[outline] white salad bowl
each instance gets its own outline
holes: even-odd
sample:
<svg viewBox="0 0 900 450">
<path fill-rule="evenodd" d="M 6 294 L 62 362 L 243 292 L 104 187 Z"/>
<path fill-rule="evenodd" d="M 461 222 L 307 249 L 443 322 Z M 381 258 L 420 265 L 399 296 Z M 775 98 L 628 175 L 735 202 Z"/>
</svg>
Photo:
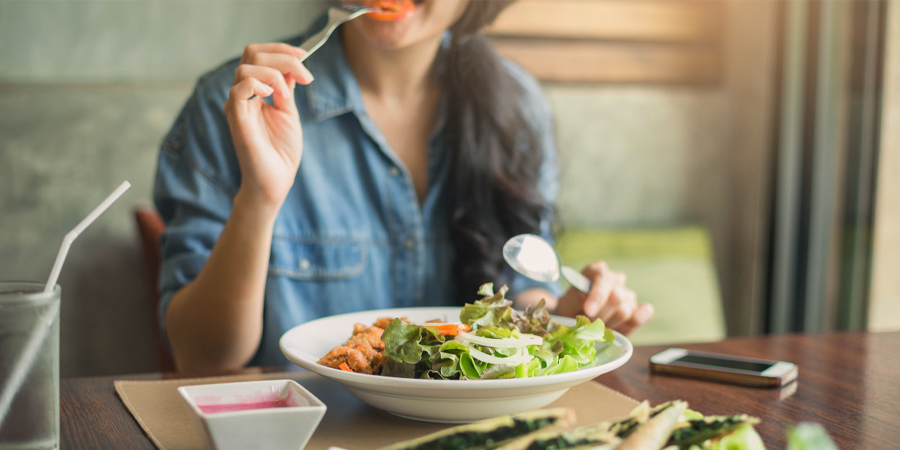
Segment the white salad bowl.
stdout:
<svg viewBox="0 0 900 450">
<path fill-rule="evenodd" d="M 286 332 L 280 339 L 280 347 L 287 359 L 303 368 L 339 383 L 360 400 L 374 407 L 402 417 L 431 422 L 464 423 L 541 408 L 558 399 L 571 387 L 618 368 L 630 359 L 633 351 L 632 344 L 622 335 L 616 332 L 614 343 L 597 343 L 597 357 L 593 363 L 577 371 L 537 377 L 479 380 L 445 380 L 411 379 L 354 373 L 319 365 L 317 361 L 335 347 L 342 345 L 351 337 L 354 324 L 359 323 L 369 326 L 381 317 L 406 317 L 415 322 L 424 322 L 429 320 L 458 321 L 460 307 L 422 307 L 375 310 L 332 316 L 308 322 Z M 553 316 L 553 320 L 569 327 L 575 324 L 575 319 Z"/>
</svg>

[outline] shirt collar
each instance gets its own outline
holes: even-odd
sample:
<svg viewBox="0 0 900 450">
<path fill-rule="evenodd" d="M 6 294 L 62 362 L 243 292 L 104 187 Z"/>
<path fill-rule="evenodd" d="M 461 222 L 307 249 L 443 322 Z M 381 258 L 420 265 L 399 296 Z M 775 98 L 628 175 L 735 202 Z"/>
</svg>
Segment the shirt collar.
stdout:
<svg viewBox="0 0 900 450">
<path fill-rule="evenodd" d="M 336 30 L 330 38 L 314 53 L 305 60 L 304 64 L 315 77 L 315 81 L 305 86 L 309 112 L 313 121 L 319 121 L 353 111 L 361 112 L 365 110 L 358 84 L 347 62 L 344 52 L 340 30 Z M 311 29 L 316 30 L 325 25 L 321 20 L 317 20 Z"/>
</svg>

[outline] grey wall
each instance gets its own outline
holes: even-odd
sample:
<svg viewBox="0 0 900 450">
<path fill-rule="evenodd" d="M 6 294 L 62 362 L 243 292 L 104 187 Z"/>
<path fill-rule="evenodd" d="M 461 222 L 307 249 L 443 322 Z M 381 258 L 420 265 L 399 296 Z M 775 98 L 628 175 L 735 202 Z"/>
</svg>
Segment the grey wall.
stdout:
<svg viewBox="0 0 900 450">
<path fill-rule="evenodd" d="M 123 180 L 128 179 L 134 186 L 73 244 L 59 281 L 64 290 L 61 317 L 61 373 L 68 376 L 155 371 L 153 331 L 154 321 L 132 210 L 133 205 L 149 203 L 158 145 L 200 74 L 239 54 L 247 43 L 272 40 L 300 33 L 323 8 L 322 1 L 247 1 L 229 0 L 205 1 L 97 0 L 57 1 L 43 0 L 0 0 L 0 279 L 46 280 L 63 236 Z"/>
<path fill-rule="evenodd" d="M 199 74 L 240 53 L 245 44 L 297 34 L 323 7 L 321 2 L 296 0 L 219 0 L 215 1 L 95 0 L 68 1 L 0 0 L 0 279 L 45 279 L 63 235 L 125 178 L 135 186 L 74 244 L 61 278 L 63 292 L 61 361 L 63 377 L 154 370 L 152 330 L 154 325 L 131 210 L 134 204 L 149 204 L 157 147 Z M 559 208 L 569 226 L 655 226 L 700 222 L 713 229 L 718 249 L 735 240 L 723 218 L 729 198 L 722 188 L 730 174 L 717 169 L 728 163 L 733 109 L 728 87 L 588 86 L 547 85 L 546 91 L 556 113 L 562 178 Z"/>
<path fill-rule="evenodd" d="M 16 82 L 87 83 L 110 82 L 188 82 L 225 59 L 239 55 L 245 44 L 293 36 L 304 30 L 308 22 L 324 8 L 322 0 L 4 0 L 0 4 L 0 81 Z"/>
<path fill-rule="evenodd" d="M 562 184 L 558 207 L 567 227 L 607 227 L 664 226 L 682 223 L 702 222 L 716 206 L 714 195 L 720 190 L 721 175 L 718 170 L 726 137 L 727 112 L 723 88 L 660 87 L 656 86 L 574 86 L 551 85 L 544 87 L 555 112 Z"/>
<path fill-rule="evenodd" d="M 64 235 L 126 178 L 134 187 L 77 239 L 71 249 L 59 281 L 62 287 L 61 332 L 61 366 L 63 375 L 138 371 L 152 369 L 151 313 L 146 279 L 142 277 L 144 268 L 130 211 L 133 204 L 148 203 L 160 133 L 168 127 L 187 91 L 183 89 L 65 88 L 42 86 L 26 86 L 0 89 L 0 265 L 0 279 L 46 280 Z"/>
</svg>

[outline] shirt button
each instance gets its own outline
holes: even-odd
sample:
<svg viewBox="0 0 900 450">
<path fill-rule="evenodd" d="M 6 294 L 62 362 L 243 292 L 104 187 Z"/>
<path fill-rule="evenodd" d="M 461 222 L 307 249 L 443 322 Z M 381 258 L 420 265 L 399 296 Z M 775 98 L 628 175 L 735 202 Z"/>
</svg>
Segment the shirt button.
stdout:
<svg viewBox="0 0 900 450">
<path fill-rule="evenodd" d="M 305 270 L 309 269 L 310 265 L 310 261 L 309 260 L 304 258 L 299 261 L 299 267 L 301 270 Z"/>
<path fill-rule="evenodd" d="M 395 177 L 400 175 L 400 170 L 396 167 L 395 166 L 390 168 L 389 172 L 391 176 Z"/>
<path fill-rule="evenodd" d="M 415 241 L 413 238 L 407 238 L 404 243 L 405 247 L 409 249 L 411 249 L 415 247 L 416 246 L 416 242 Z"/>
</svg>

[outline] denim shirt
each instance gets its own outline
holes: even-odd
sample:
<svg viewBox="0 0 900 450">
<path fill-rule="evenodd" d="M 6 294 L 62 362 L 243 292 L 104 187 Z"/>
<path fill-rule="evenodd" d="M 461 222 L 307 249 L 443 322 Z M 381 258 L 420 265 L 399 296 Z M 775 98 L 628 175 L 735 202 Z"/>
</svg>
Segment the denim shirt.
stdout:
<svg viewBox="0 0 900 450">
<path fill-rule="evenodd" d="M 454 253 L 450 239 L 447 205 L 449 156 L 443 138 L 442 113 L 428 145 L 428 195 L 420 205 L 408 171 L 365 110 L 359 87 L 345 59 L 340 32 L 336 34 L 304 62 L 316 79 L 309 86 L 296 86 L 295 97 L 303 130 L 303 155 L 294 183 L 275 221 L 264 296 L 263 335 L 252 365 L 275 365 L 287 363 L 277 345 L 282 334 L 296 325 L 325 316 L 365 310 L 397 307 L 458 305 L 477 299 L 475 292 L 455 292 L 452 272 Z M 165 337 L 165 315 L 173 294 L 198 276 L 227 220 L 242 178 L 223 110 L 239 60 L 233 60 L 200 78 L 195 90 L 162 143 L 153 200 L 167 227 L 160 243 L 163 261 L 159 283 L 159 322 Z M 506 68 L 522 85 L 526 94 L 522 101 L 542 135 L 546 156 L 540 182 L 542 192 L 550 202 L 556 199 L 557 179 L 550 111 L 534 78 L 507 61 Z M 510 285 L 510 295 L 534 287 L 541 287 L 559 296 L 559 286 L 526 279 L 507 268 L 502 280 Z M 550 223 L 543 223 L 543 234 L 550 239 Z M 302 36 L 287 42 L 298 46 Z"/>
</svg>

